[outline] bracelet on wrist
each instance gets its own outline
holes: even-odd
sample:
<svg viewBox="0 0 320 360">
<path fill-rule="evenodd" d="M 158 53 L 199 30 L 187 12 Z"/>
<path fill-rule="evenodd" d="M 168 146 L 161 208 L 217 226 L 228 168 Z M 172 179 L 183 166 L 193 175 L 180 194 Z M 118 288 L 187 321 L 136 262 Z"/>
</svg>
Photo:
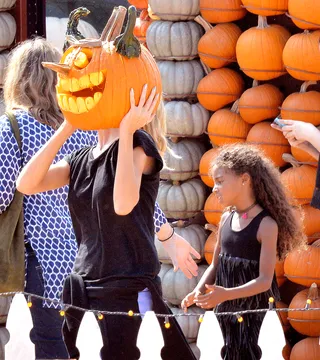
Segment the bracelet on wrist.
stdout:
<svg viewBox="0 0 320 360">
<path fill-rule="evenodd" d="M 172 226 L 172 231 L 171 235 L 167 238 L 163 239 L 163 240 L 158 238 L 159 241 L 162 242 L 168 241 L 168 240 L 172 238 L 175 232 L 174 228 Z"/>
</svg>

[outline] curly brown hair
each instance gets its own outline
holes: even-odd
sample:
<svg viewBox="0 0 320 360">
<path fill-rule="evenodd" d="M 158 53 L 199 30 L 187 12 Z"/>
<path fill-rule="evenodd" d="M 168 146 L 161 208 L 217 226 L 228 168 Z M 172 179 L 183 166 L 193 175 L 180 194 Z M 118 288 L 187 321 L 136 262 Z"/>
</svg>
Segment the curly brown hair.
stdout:
<svg viewBox="0 0 320 360">
<path fill-rule="evenodd" d="M 307 242 L 301 224 L 295 216 L 293 208 L 288 201 L 284 187 L 280 180 L 280 173 L 275 167 L 270 160 L 263 155 L 263 153 L 253 146 L 245 144 L 227 146 L 223 147 L 218 155 L 213 162 L 210 171 L 212 175 L 212 167 L 221 167 L 226 168 L 232 171 L 237 175 L 241 175 L 246 173 L 250 175 L 254 194 L 256 198 L 257 203 L 268 212 L 278 225 L 278 236 L 277 251 L 279 259 L 284 259 L 287 254 L 293 249 L 302 246 Z"/>
</svg>

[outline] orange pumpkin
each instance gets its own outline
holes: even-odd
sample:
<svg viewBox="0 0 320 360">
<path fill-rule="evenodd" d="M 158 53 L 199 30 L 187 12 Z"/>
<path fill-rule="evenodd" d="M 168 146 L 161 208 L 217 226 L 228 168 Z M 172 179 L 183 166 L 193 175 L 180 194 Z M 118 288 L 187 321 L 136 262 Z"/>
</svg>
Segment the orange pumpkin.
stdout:
<svg viewBox="0 0 320 360">
<path fill-rule="evenodd" d="M 65 118 L 75 127 L 85 130 L 94 130 L 119 127 L 121 121 L 130 109 L 130 101 L 129 92 L 132 87 L 135 92 L 136 101 L 138 102 L 144 84 L 148 84 L 148 97 L 154 86 L 160 94 L 162 90 L 160 73 L 152 56 L 146 48 L 142 46 L 132 33 L 136 18 L 136 11 L 134 7 L 130 7 L 127 27 L 123 35 L 117 38 L 115 42 L 106 41 L 103 37 L 99 40 L 89 40 L 80 46 L 71 47 L 63 54 L 60 64 L 46 64 L 58 72 L 57 96 L 59 105 Z M 123 23 L 119 21 L 115 26 L 121 28 Z M 123 7 L 114 11 L 122 11 Z M 129 48 L 127 42 L 132 44 Z M 108 33 L 104 30 L 103 34 Z"/>
<path fill-rule="evenodd" d="M 316 209 L 308 204 L 302 206 L 302 210 L 304 215 L 302 220 L 303 222 L 304 231 L 305 233 L 308 237 L 314 235 L 312 234 L 320 233 L 320 210 Z"/>
<path fill-rule="evenodd" d="M 212 71 L 200 81 L 198 85 L 197 92 L 198 99 L 202 106 L 208 110 L 215 111 L 236 100 L 239 98 L 244 89 L 244 82 L 240 74 L 233 70 L 226 68 L 220 68 Z"/>
<path fill-rule="evenodd" d="M 291 350 L 292 350 L 290 345 L 287 341 L 286 343 L 286 346 L 284 347 L 282 352 L 282 356 L 284 360 L 290 360 L 290 358 Z"/>
<path fill-rule="evenodd" d="M 287 333 L 290 328 L 290 323 L 288 319 L 288 312 L 283 311 L 279 311 L 278 314 L 284 333 Z M 288 307 L 288 305 L 280 301 L 278 302 L 276 302 L 276 308 L 279 309 L 287 309 Z"/>
<path fill-rule="evenodd" d="M 232 23 L 219 24 L 214 27 L 208 23 L 200 16 L 195 18 L 196 22 L 203 26 L 206 32 L 199 41 L 198 46 L 198 52 L 201 60 L 210 68 L 220 68 L 236 61 L 236 44 L 241 32 L 240 28 L 236 25 Z"/>
<path fill-rule="evenodd" d="M 278 88 L 273 85 L 269 84 L 258 85 L 258 83 L 255 79 L 253 82 L 253 87 L 246 90 L 241 96 L 239 100 L 239 106 L 240 114 L 244 121 L 248 123 L 253 124 L 260 122 L 267 119 L 275 118 L 279 113 L 279 108 L 283 101 L 284 97 Z"/>
<path fill-rule="evenodd" d="M 221 205 L 216 196 L 213 192 L 207 199 L 204 206 L 204 213 L 205 217 L 208 222 L 209 223 L 216 226 L 219 224 L 224 207 Z"/>
<path fill-rule="evenodd" d="M 320 333 L 320 311 L 314 310 L 316 311 L 291 311 L 289 314 L 288 319 L 291 325 L 295 330 L 304 335 L 311 336 L 315 336 L 319 337 Z M 309 299 L 312 301 L 310 305 L 310 309 L 320 307 L 320 298 L 317 286 L 314 282 L 309 289 L 302 290 L 302 291 L 295 295 L 290 304 L 289 309 L 298 309 L 305 308 L 307 300 Z"/>
<path fill-rule="evenodd" d="M 290 360 L 302 360 L 300 359 L 316 360 L 320 359 L 320 352 L 319 339 L 314 337 L 309 337 L 311 338 L 306 338 L 296 343 L 292 349 L 290 356 Z"/>
<path fill-rule="evenodd" d="M 202 17 L 206 20 L 211 23 L 225 23 L 232 22 L 238 20 L 242 18 L 246 15 L 246 9 L 243 8 L 241 0 L 200 0 L 200 10 Z"/>
<path fill-rule="evenodd" d="M 320 29 L 320 2 L 317 0 L 289 0 L 288 5 L 288 9 L 289 15 L 296 26 L 302 29 Z"/>
<path fill-rule="evenodd" d="M 284 101 L 281 107 L 281 117 L 284 119 L 294 119 L 306 122 L 311 123 L 316 126 L 320 125 L 320 92 L 316 91 L 307 91 L 308 87 L 317 83 L 313 81 L 309 81 L 302 84 L 300 92 L 296 92 L 289 95 Z"/>
<path fill-rule="evenodd" d="M 311 245 L 307 245 L 306 248 L 298 249 L 291 251 L 285 260 L 284 266 L 285 276 L 291 281 L 298 284 L 305 286 L 311 286 L 312 283 L 315 283 L 320 286 L 320 269 L 319 265 L 320 255 L 319 239 Z"/>
<path fill-rule="evenodd" d="M 202 157 L 200 161 L 199 168 L 199 174 L 200 176 L 202 181 L 208 186 L 212 188 L 214 187 L 214 181 L 212 177 L 209 173 L 213 160 L 215 159 L 219 152 L 219 148 L 213 148 L 209 150 L 202 156 Z"/>
<path fill-rule="evenodd" d="M 257 15 L 267 16 L 271 16 L 280 15 L 286 13 L 286 12 L 288 8 L 288 0 L 242 0 L 242 2 L 245 8 L 250 12 Z"/>
<path fill-rule="evenodd" d="M 267 21 L 265 17 L 259 16 L 258 26 L 249 29 L 241 34 L 237 43 L 236 50 L 237 59 L 240 67 L 243 72 L 252 78 L 258 80 L 267 80 L 274 79 L 286 73 L 282 58 L 282 53 L 285 45 L 291 34 L 283 27 L 278 25 L 268 25 Z"/>
<path fill-rule="evenodd" d="M 212 143 L 217 146 L 242 142 L 245 142 L 251 126 L 243 120 L 239 114 L 238 101 L 236 101 L 231 109 L 221 109 L 215 112 L 212 116 L 208 124 L 208 135 Z"/>
<path fill-rule="evenodd" d="M 310 154 L 303 150 L 299 148 L 291 146 L 291 153 L 294 158 L 300 162 L 305 163 L 312 166 L 317 166 L 318 164 L 318 163 Z"/>
<path fill-rule="evenodd" d="M 258 146 L 265 154 L 268 157 L 274 162 L 275 166 L 281 167 L 287 163 L 282 159 L 282 155 L 290 150 L 290 146 L 286 138 L 282 134 L 282 133 L 270 127 L 271 122 L 262 122 L 254 125 L 249 132 L 247 138 L 247 142 L 254 145 Z"/>
<path fill-rule="evenodd" d="M 148 14 L 148 11 L 145 9 L 143 9 L 140 14 L 140 16 L 141 17 L 137 18 L 133 33 L 138 38 L 140 42 L 145 43 L 146 41 L 146 36 L 147 30 L 152 22 Z"/>
<path fill-rule="evenodd" d="M 286 282 L 286 277 L 284 275 L 284 261 L 282 261 L 278 260 L 276 263 L 275 270 L 276 278 L 278 286 L 279 287 L 284 284 L 285 280 Z"/>
<path fill-rule="evenodd" d="M 211 233 L 207 239 L 204 248 L 204 253 L 205 259 L 209 265 L 212 263 L 213 255 L 217 240 L 217 231 L 218 231 L 217 227 L 209 224 L 207 224 L 205 228 L 211 231 Z"/>
<path fill-rule="evenodd" d="M 283 60 L 286 70 L 291 76 L 299 80 L 320 80 L 320 58 L 319 43 L 320 31 L 309 32 L 307 29 L 302 33 L 296 34 L 290 37 L 283 50 Z"/>
<path fill-rule="evenodd" d="M 147 9 L 148 7 L 148 0 L 128 0 L 129 3 L 139 9 Z"/>
</svg>

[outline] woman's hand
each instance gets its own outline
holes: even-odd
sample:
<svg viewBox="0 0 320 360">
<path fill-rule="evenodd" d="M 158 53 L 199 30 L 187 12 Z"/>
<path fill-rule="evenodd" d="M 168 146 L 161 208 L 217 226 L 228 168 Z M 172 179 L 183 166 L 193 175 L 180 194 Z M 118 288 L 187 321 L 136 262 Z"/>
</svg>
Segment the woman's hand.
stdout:
<svg viewBox="0 0 320 360">
<path fill-rule="evenodd" d="M 132 134 L 136 131 L 152 121 L 155 115 L 156 111 L 156 105 L 159 98 L 159 94 L 156 94 L 156 87 L 153 88 L 147 100 L 146 99 L 148 85 L 146 84 L 143 88 L 139 102 L 138 106 L 135 105 L 135 96 L 133 88 L 130 91 L 130 101 L 131 107 L 129 111 L 122 120 L 120 124 L 120 132 L 124 131 L 128 133 Z"/>
<path fill-rule="evenodd" d="M 63 131 L 66 135 L 70 137 L 77 129 L 77 128 L 72 125 L 68 121 L 64 120 L 65 121 L 61 124 L 60 128 L 62 132 Z"/>
<path fill-rule="evenodd" d="M 194 300 L 195 304 L 199 307 L 203 308 L 204 309 L 211 309 L 215 307 L 219 304 L 227 300 L 228 300 L 227 295 L 227 290 L 224 288 L 220 286 L 212 285 L 206 285 L 206 288 L 210 291 L 203 295 L 198 295 Z"/>
<path fill-rule="evenodd" d="M 302 143 L 309 140 L 315 130 L 317 130 L 313 124 L 294 120 L 283 120 L 283 119 L 279 122 L 284 125 L 282 128 L 275 124 L 271 124 L 272 128 L 277 130 L 282 131 L 283 134 L 288 140 L 292 146 L 298 147 Z"/>
</svg>

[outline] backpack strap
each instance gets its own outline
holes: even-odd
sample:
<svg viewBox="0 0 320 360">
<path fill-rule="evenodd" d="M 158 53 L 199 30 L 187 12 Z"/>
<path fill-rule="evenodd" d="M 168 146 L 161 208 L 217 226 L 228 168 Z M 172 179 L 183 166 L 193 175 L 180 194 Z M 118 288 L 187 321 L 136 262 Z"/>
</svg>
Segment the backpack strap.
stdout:
<svg viewBox="0 0 320 360">
<path fill-rule="evenodd" d="M 19 129 L 18 123 L 15 116 L 13 112 L 9 111 L 4 114 L 8 117 L 8 118 L 10 122 L 11 126 L 12 129 L 17 142 L 21 153 L 22 150 L 22 144 Z"/>
</svg>

